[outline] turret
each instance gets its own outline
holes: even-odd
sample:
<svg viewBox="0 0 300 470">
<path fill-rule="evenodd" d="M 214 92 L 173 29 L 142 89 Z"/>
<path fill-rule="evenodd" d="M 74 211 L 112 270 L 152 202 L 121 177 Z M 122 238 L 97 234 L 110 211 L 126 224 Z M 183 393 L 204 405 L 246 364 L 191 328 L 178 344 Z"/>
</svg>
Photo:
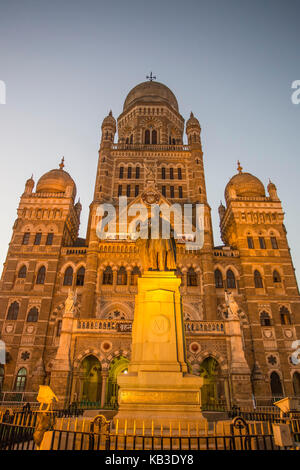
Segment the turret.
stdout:
<svg viewBox="0 0 300 470">
<path fill-rule="evenodd" d="M 101 144 L 109 143 L 113 143 L 114 142 L 114 138 L 116 131 L 116 121 L 112 114 L 112 111 L 110 111 L 108 116 L 105 117 L 102 123 L 101 130 L 102 128 L 102 133 Z"/>
<path fill-rule="evenodd" d="M 187 122 L 186 125 L 186 132 L 188 139 L 188 141 L 189 145 L 200 143 L 201 143 L 200 138 L 201 128 L 198 119 L 194 116 L 192 112 L 191 111 L 190 117 Z"/>
<path fill-rule="evenodd" d="M 32 193 L 35 183 L 33 179 L 33 175 L 32 174 L 31 178 L 29 178 L 26 182 L 25 187 L 25 189 L 24 193 L 27 194 L 32 194 Z"/>
<path fill-rule="evenodd" d="M 267 187 L 268 192 L 271 199 L 274 200 L 279 200 L 277 193 L 277 189 L 274 183 L 273 184 L 269 178 L 269 183 Z"/>
</svg>

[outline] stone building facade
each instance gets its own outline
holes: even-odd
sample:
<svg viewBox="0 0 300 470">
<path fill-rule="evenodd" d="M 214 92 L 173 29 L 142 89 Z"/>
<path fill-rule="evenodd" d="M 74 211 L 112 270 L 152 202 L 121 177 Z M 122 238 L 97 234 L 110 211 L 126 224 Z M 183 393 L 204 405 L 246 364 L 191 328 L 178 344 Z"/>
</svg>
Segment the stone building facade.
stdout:
<svg viewBox="0 0 300 470">
<path fill-rule="evenodd" d="M 103 120 L 94 195 L 90 208 L 86 239 L 78 238 L 81 208 L 80 202 L 76 202 L 76 184 L 64 168 L 64 162 L 41 177 L 36 186 L 32 178 L 27 181 L 19 205 L 0 285 L 0 335 L 6 346 L 6 364 L 0 367 L 0 384 L 3 400 L 19 399 L 33 400 L 40 384 L 50 384 L 61 400 L 97 403 L 101 406 L 117 406 L 117 375 L 126 371 L 131 352 L 131 331 L 138 278 L 143 270 L 136 242 L 129 237 L 123 240 L 98 238 L 96 231 L 98 221 L 97 208 L 101 203 L 111 203 L 117 207 L 119 196 L 127 196 L 129 204 L 155 202 L 169 204 L 201 203 L 204 207 L 204 245 L 199 251 L 188 251 L 183 240 L 177 240 L 177 275 L 181 277 L 181 292 L 186 334 L 186 350 L 190 371 L 206 378 L 202 393 L 203 402 L 211 406 L 219 402 L 250 404 L 254 398 L 257 404 L 267 404 L 273 397 L 300 394 L 300 373 L 294 341 L 300 338 L 300 299 L 284 223 L 284 213 L 274 184 L 270 182 L 266 191 L 261 181 L 238 166 L 238 173 L 232 177 L 225 189 L 226 207 L 221 204 L 219 208 L 221 234 L 224 246 L 214 247 L 210 208 L 207 201 L 200 124 L 192 113 L 185 126 L 179 111 L 177 100 L 171 90 L 161 83 L 150 81 L 138 85 L 129 92 L 117 122 L 111 113 Z M 64 317 L 64 304 L 70 289 L 77 292 L 74 316 Z M 238 318 L 230 315 L 225 300 L 225 290 L 231 292 L 239 308 Z M 184 129 L 188 140 L 184 145 Z"/>
</svg>

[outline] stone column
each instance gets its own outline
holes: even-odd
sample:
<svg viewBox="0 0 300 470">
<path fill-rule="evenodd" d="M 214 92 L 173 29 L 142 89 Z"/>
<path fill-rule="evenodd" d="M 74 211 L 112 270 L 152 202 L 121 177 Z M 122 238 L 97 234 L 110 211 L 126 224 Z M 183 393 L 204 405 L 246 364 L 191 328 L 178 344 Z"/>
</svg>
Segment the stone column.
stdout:
<svg viewBox="0 0 300 470">
<path fill-rule="evenodd" d="M 113 289 L 116 293 L 117 281 L 117 274 L 118 268 L 116 267 L 114 267 L 112 268 L 113 272 Z"/>
<path fill-rule="evenodd" d="M 102 371 L 101 376 L 102 383 L 101 392 L 101 405 L 100 403 L 101 408 L 102 410 L 105 404 L 106 394 L 106 388 L 108 376 L 108 371 Z"/>
<path fill-rule="evenodd" d="M 127 285 L 128 289 L 129 289 L 131 281 L 131 268 L 127 267 L 126 269 L 127 277 Z"/>
<path fill-rule="evenodd" d="M 183 267 L 181 271 L 182 271 L 183 277 L 183 293 L 186 294 L 187 292 L 187 268 Z"/>
<path fill-rule="evenodd" d="M 82 296 L 81 311 L 81 318 L 89 318 L 94 316 L 94 305 L 95 293 L 97 278 L 98 251 L 98 241 L 92 241 L 87 251 L 87 257 L 85 278 L 84 287 Z"/>
</svg>

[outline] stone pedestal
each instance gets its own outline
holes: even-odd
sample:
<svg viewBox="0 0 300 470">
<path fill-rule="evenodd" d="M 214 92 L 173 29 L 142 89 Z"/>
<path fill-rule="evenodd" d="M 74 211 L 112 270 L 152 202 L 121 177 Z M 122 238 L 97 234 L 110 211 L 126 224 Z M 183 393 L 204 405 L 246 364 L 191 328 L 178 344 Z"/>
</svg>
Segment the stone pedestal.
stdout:
<svg viewBox="0 0 300 470">
<path fill-rule="evenodd" d="M 60 405 L 64 404 L 68 401 L 70 392 L 71 372 L 70 352 L 74 322 L 74 313 L 69 311 L 64 313 L 62 321 L 62 325 L 59 345 L 56 356 L 53 362 L 51 373 L 50 386 L 54 391 L 58 398 Z"/>
<path fill-rule="evenodd" d="M 132 357 L 127 374 L 123 374 L 118 377 L 119 393 L 119 411 L 114 420 L 143 420 L 146 427 L 151 426 L 152 420 L 158 425 L 164 424 L 168 425 L 172 422 L 189 422 L 202 420 L 203 418 L 200 408 L 201 402 L 201 395 L 200 390 L 203 383 L 202 378 L 188 374 L 183 318 L 179 289 L 180 281 L 172 271 L 163 272 L 147 271 L 138 281 L 138 293 L 136 297 L 134 319 L 132 333 Z"/>
<path fill-rule="evenodd" d="M 230 372 L 232 391 L 232 396 L 234 397 L 235 403 L 241 406 L 252 406 L 252 395 L 251 376 L 250 369 L 245 357 L 240 322 L 238 318 L 230 318 L 225 325 L 225 331 L 229 338 L 230 344 Z"/>
</svg>

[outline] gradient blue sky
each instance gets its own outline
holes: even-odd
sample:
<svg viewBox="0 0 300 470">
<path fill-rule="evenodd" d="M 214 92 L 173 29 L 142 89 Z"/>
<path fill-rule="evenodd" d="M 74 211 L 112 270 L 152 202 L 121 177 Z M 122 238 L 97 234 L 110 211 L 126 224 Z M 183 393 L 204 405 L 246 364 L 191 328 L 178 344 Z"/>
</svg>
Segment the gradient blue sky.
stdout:
<svg viewBox="0 0 300 470">
<path fill-rule="evenodd" d="M 286 213 L 285 222 L 295 266 L 300 272 L 299 217 L 299 141 L 300 106 L 291 103 L 291 83 L 300 78 L 300 1 L 171 0 L 57 1 L 0 1 L 0 77 L 7 85 L 7 104 L 0 106 L 0 151 L 1 161 L 0 194 L 1 225 L 0 236 L 0 265 L 4 262 L 18 203 L 26 180 L 33 172 L 35 181 L 45 172 L 58 166 L 61 156 L 65 155 L 66 169 L 74 178 L 83 207 L 80 235 L 85 236 L 89 204 L 92 199 L 96 171 L 101 122 L 111 108 L 116 117 L 120 114 L 127 93 L 152 70 L 160 82 L 170 87 L 177 97 L 181 114 L 187 119 L 191 109 L 201 122 L 208 198 L 212 209 L 215 245 L 220 244 L 217 209 L 220 199 L 224 199 L 224 187 L 236 170 L 236 162 L 239 158 L 244 169 L 258 176 L 266 186 L 269 176 L 276 185 Z"/>
</svg>

